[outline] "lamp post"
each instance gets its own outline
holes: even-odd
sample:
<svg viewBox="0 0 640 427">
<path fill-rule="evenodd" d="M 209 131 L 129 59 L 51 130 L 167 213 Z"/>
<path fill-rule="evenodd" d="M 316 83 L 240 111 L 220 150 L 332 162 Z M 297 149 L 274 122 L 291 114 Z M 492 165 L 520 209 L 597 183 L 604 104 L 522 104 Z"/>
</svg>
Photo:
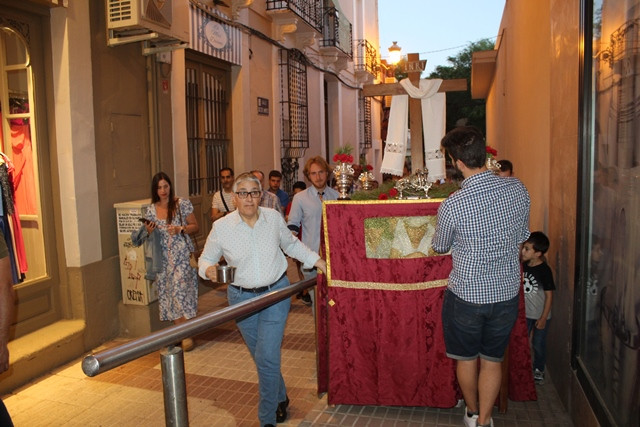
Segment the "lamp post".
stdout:
<svg viewBox="0 0 640 427">
<path fill-rule="evenodd" d="M 393 45 L 388 48 L 389 56 L 389 62 L 393 65 L 395 65 L 400 61 L 401 57 L 401 48 L 398 44 L 397 46 L 397 41 L 393 41 Z"/>
</svg>

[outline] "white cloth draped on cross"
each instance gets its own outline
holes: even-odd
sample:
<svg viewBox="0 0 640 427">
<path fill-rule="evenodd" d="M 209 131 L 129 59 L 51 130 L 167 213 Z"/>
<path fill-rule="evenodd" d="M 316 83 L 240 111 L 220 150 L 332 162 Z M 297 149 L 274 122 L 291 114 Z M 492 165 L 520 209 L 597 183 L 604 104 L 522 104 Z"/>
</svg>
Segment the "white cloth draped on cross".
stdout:
<svg viewBox="0 0 640 427">
<path fill-rule="evenodd" d="M 397 95 L 392 97 L 385 151 L 381 168 L 381 172 L 402 177 L 407 147 L 408 107 L 408 96 L 421 99 L 421 104 L 426 168 L 428 169 L 430 182 L 445 178 L 445 160 L 439 145 L 445 133 L 446 125 L 446 94 L 438 92 L 442 79 L 422 79 L 419 83 L 420 87 L 416 88 L 408 79 L 404 79 L 399 82 L 409 95 Z"/>
</svg>

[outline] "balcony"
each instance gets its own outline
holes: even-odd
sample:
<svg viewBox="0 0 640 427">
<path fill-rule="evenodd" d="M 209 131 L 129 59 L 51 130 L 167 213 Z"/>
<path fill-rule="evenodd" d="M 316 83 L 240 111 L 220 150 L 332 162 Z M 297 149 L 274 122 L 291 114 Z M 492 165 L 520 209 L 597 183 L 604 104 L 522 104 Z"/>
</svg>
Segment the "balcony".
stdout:
<svg viewBox="0 0 640 427">
<path fill-rule="evenodd" d="M 312 45 L 317 33 L 322 33 L 323 10 L 320 2 L 313 0 L 267 0 L 266 5 L 266 11 L 271 17 L 277 27 L 275 37 L 279 41 L 284 41 L 285 35 L 289 33 L 296 35 L 295 42 L 301 51 L 303 47 Z"/>
<path fill-rule="evenodd" d="M 335 7 L 325 7 L 323 15 L 323 26 L 322 31 L 323 37 L 320 41 L 320 48 L 336 49 L 341 56 L 346 56 L 352 59 L 352 25 L 340 10 Z"/>
<path fill-rule="evenodd" d="M 365 39 L 355 40 L 354 46 L 355 45 L 354 70 L 359 81 L 366 83 L 371 83 L 379 71 L 379 68 L 377 51 L 369 41 Z"/>
</svg>

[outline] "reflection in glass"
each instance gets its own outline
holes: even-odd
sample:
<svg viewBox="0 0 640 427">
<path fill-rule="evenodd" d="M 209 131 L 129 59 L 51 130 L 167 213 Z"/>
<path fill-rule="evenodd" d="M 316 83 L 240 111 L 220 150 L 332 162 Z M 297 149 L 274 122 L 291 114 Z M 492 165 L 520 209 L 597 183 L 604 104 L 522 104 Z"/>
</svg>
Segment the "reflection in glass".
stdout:
<svg viewBox="0 0 640 427">
<path fill-rule="evenodd" d="M 2 28 L 5 35 L 4 38 L 5 52 L 5 66 L 21 65 L 26 66 L 28 61 L 27 49 L 21 37 L 16 34 L 12 29 L 4 27 L 6 28 Z"/>
<path fill-rule="evenodd" d="M 9 94 L 11 110 L 12 114 L 29 113 L 28 94 L 28 69 L 22 69 L 18 70 L 6 71 L 7 79 L 7 87 Z"/>
<path fill-rule="evenodd" d="M 640 32 L 640 0 L 608 0 L 594 3 L 593 99 L 594 122 L 591 126 L 594 136 L 591 155 L 593 164 L 591 194 L 592 211 L 590 218 L 590 250 L 588 256 L 587 283 L 583 284 L 585 323 L 581 335 L 581 358 L 588 373 L 618 425 L 638 425 L 640 420 L 640 302 L 640 245 L 636 239 L 640 234 L 640 106 L 635 100 L 640 96 L 640 53 L 637 42 Z"/>
</svg>

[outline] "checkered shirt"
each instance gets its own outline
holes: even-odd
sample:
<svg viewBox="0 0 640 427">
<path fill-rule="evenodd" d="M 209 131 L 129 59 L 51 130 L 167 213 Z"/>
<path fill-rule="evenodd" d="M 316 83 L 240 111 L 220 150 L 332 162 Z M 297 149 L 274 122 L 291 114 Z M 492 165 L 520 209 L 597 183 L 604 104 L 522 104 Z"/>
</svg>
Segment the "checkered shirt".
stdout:
<svg viewBox="0 0 640 427">
<path fill-rule="evenodd" d="M 432 241 L 432 248 L 440 254 L 451 250 L 453 265 L 449 278 L 449 289 L 465 301 L 478 304 L 494 303 L 509 300 L 518 293 L 520 281 L 519 245 L 528 238 L 530 198 L 525 186 L 517 178 L 496 176 L 490 170 L 469 177 L 462 182 L 461 189 L 443 201 L 438 211 L 438 221 L 436 231 Z"/>
<path fill-rule="evenodd" d="M 283 209 L 277 196 L 263 189 L 260 202 L 260 206 L 269 208 L 274 209 L 281 213 L 284 217 Z"/>
</svg>

